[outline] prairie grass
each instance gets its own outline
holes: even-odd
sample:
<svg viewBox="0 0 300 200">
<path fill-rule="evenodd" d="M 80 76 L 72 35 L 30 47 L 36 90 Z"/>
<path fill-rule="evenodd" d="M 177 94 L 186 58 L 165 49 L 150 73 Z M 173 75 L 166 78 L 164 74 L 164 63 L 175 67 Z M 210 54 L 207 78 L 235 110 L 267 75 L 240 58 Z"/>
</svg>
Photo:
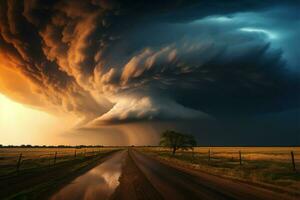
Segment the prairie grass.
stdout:
<svg viewBox="0 0 300 200">
<path fill-rule="evenodd" d="M 28 170 L 32 170 L 43 167 L 46 167 L 76 159 L 81 159 L 98 154 L 103 153 L 114 150 L 114 148 L 109 148 L 105 147 L 99 148 L 93 148 L 89 147 L 89 148 L 33 148 L 0 148 L 0 177 L 10 175 L 17 172 L 17 166 L 20 155 L 22 153 L 21 160 L 19 170 L 20 171 Z M 76 156 L 74 155 L 76 150 Z M 54 158 L 56 153 L 56 159 Z"/>
<path fill-rule="evenodd" d="M 0 199 L 47 199 L 51 194 L 70 181 L 101 163 L 106 156 L 108 156 L 121 149 L 122 148 L 92 148 L 87 148 L 78 149 L 70 148 L 23 148 L 1 148 L 0 173 L 0 189 L 1 187 Z M 24 156 L 19 171 L 16 170 L 17 160 L 21 152 Z M 56 151 L 57 153 L 56 163 L 54 165 L 54 157 Z M 75 158 L 75 149 L 77 154 Z"/>
<path fill-rule="evenodd" d="M 193 151 L 179 151 L 173 156 L 170 149 L 161 147 L 145 147 L 139 149 L 145 152 L 161 159 L 191 168 L 213 174 L 229 178 L 237 179 L 254 183 L 259 183 L 282 188 L 292 191 L 300 191 L 300 147 L 195 147 Z M 293 170 L 293 166 L 291 160 L 291 151 L 293 151 L 296 165 L 296 171 Z M 242 160 L 240 166 L 239 152 L 240 150 Z M 210 153 L 210 159 L 209 156 L 209 151 Z"/>
</svg>

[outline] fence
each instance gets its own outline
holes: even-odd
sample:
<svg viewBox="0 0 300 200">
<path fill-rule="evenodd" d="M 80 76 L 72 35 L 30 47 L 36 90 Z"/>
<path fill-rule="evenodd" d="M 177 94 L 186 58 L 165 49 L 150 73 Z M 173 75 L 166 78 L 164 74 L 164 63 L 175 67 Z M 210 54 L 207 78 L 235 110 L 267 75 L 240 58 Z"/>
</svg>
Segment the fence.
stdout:
<svg viewBox="0 0 300 200">
<path fill-rule="evenodd" d="M 83 148 L 79 149 L 75 148 L 0 148 L 0 176 L 18 172 L 24 170 L 34 169 L 42 167 L 50 167 L 66 161 L 77 160 L 99 155 L 100 154 L 112 150 L 111 148 Z"/>
<path fill-rule="evenodd" d="M 233 167 L 237 165 L 241 166 L 246 165 L 265 162 L 272 162 L 281 163 L 285 166 L 291 170 L 296 171 L 300 168 L 300 156 L 295 156 L 300 154 L 300 147 L 195 147 L 193 150 L 187 151 L 180 150 L 175 153 L 179 156 L 185 155 L 187 160 L 189 160 L 196 164 L 196 163 L 209 164 L 226 164 Z M 149 147 L 144 150 L 149 150 L 153 152 L 159 152 L 163 154 L 165 153 L 171 155 L 171 150 L 167 148 L 163 147 Z M 191 154 L 190 158 L 186 157 Z"/>
</svg>

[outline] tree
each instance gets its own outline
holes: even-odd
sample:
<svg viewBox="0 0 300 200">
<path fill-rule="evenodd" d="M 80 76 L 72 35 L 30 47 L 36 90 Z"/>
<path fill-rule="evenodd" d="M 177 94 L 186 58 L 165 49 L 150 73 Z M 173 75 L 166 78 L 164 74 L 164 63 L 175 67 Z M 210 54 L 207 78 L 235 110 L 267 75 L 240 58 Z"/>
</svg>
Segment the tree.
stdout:
<svg viewBox="0 0 300 200">
<path fill-rule="evenodd" d="M 174 131 L 170 130 L 166 130 L 161 134 L 160 145 L 163 146 L 168 147 L 172 149 L 172 154 L 175 155 L 176 151 L 179 149 L 187 150 L 189 149 L 193 149 L 194 145 L 195 147 L 197 143 L 195 139 L 192 135 L 188 135 L 184 134 Z"/>
</svg>

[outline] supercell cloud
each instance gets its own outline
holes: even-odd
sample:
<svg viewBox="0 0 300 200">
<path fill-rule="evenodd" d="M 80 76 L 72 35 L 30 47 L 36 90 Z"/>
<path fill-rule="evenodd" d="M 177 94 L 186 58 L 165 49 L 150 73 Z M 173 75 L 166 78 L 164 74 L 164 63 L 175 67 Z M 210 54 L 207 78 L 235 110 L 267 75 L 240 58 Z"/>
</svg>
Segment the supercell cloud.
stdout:
<svg viewBox="0 0 300 200">
<path fill-rule="evenodd" d="M 72 113 L 83 119 L 81 126 L 100 126 L 148 121 L 166 121 L 170 123 L 178 121 L 221 120 L 223 125 L 225 119 L 268 116 L 282 113 L 299 111 L 300 74 L 299 47 L 300 24 L 299 3 L 295 1 L 279 1 L 273 0 L 261 1 L 245 0 L 237 2 L 220 0 L 208 1 L 175 1 L 171 0 L 155 1 L 124 1 L 92 0 L 88 1 L 0 0 L 0 91 L 16 100 L 50 112 L 56 111 Z M 17 88 L 7 82 L 7 72 L 21 78 L 26 85 Z M 294 124 L 293 130 L 300 129 L 298 125 Z"/>
</svg>

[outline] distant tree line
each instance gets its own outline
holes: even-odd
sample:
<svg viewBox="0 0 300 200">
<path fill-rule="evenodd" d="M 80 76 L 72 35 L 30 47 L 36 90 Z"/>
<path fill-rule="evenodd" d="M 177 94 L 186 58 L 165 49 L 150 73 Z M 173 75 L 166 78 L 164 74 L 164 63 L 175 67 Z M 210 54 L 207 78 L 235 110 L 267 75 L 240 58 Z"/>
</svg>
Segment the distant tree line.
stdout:
<svg viewBox="0 0 300 200">
<path fill-rule="evenodd" d="M 28 144 L 24 145 L 26 144 L 18 145 L 4 145 L 0 144 L 0 148 L 80 148 L 78 149 L 83 148 L 101 148 L 105 146 L 101 145 L 74 145 L 76 146 L 68 145 L 30 145 Z"/>
</svg>

